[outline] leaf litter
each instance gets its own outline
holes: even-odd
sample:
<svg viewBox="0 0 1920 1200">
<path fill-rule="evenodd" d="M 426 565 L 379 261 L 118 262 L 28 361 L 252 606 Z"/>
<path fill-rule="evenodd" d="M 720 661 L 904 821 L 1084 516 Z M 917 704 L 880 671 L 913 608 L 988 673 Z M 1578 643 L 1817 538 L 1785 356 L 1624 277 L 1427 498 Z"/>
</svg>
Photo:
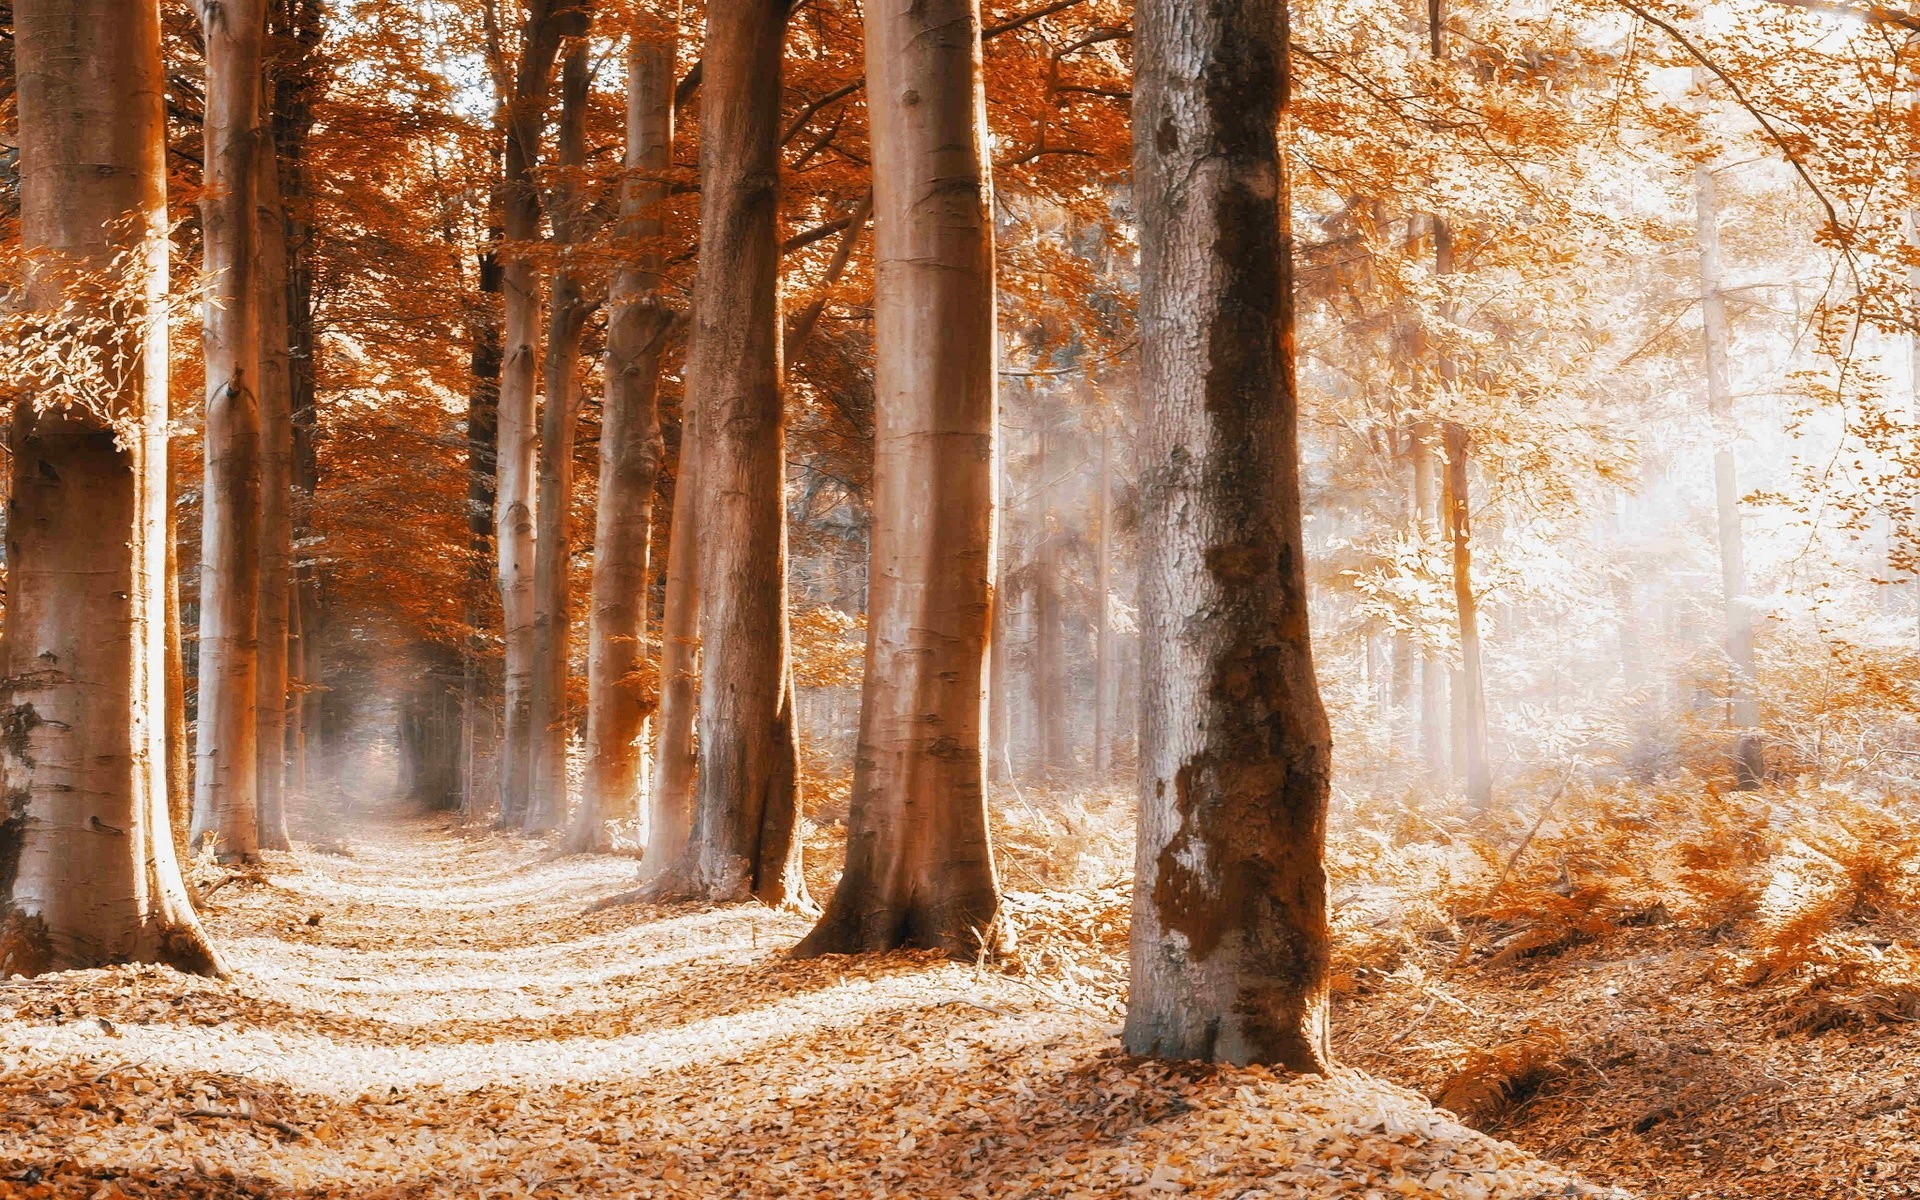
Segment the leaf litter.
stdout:
<svg viewBox="0 0 1920 1200">
<path fill-rule="evenodd" d="M 417 821 L 366 828 L 348 856 L 300 852 L 270 857 L 265 874 L 220 889 L 207 917 L 236 971 L 231 982 L 207 981 L 151 966 L 84 971 L 0 984 L 0 1197 L 132 1198 L 667 1197 L 1426 1197 L 1464 1200 L 1615 1195 L 1456 1120 L 1410 1091 L 1348 1069 L 1324 1079 L 1128 1058 L 1115 1037 L 1124 985 L 1125 889 L 1017 893 L 1009 899 L 1023 946 L 1001 964 L 957 964 L 917 954 L 791 962 L 783 953 L 806 929 L 803 917 L 751 907 L 619 907 L 588 914 L 589 904 L 631 886 L 631 863 L 611 858 L 555 858 L 538 844 Z"/>
</svg>

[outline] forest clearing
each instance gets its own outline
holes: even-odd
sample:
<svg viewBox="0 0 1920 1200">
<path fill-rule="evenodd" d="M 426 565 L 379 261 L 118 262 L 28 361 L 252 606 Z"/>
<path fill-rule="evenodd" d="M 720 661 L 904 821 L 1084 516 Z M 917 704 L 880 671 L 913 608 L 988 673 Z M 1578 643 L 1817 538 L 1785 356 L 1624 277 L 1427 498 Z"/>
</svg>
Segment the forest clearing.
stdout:
<svg viewBox="0 0 1920 1200">
<path fill-rule="evenodd" d="M 7 500 L 0 577 L 0 1198 L 873 1197 L 1920 1199 L 1920 58 L 1920 10 L 1815 0 L 0 0 L 0 391 Z"/>
</svg>

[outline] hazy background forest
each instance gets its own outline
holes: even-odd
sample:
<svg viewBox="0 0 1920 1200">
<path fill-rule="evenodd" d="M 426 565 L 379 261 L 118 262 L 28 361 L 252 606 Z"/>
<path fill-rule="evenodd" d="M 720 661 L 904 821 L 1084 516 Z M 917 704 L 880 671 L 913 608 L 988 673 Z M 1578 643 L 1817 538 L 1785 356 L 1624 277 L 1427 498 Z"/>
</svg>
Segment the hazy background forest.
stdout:
<svg viewBox="0 0 1920 1200">
<path fill-rule="evenodd" d="M 660 791 L 673 776 L 671 577 L 689 426 L 689 324 L 701 247 L 703 9 L 696 3 L 602 0 L 548 58 L 561 64 L 537 114 L 534 237 L 512 233 L 512 116 L 533 27 L 514 0 L 270 0 L 263 97 L 286 237 L 287 446 L 285 818 L 290 848 L 189 860 L 198 905 L 255 990 L 125 970 L 16 994 L 4 1053 L 20 1110 L 0 1116 L 0 1163 L 26 1195 L 500 1194 L 799 1195 L 800 1180 L 751 1157 L 790 1136 L 848 1144 L 804 1159 L 822 1195 L 1604 1195 L 1530 1156 L 1646 1196 L 1920 1196 L 1912 1089 L 1920 1032 L 1920 270 L 1920 14 L 1815 0 L 1293 3 L 1284 154 L 1311 649 L 1334 745 L 1328 843 L 1332 1055 L 1350 1071 L 1324 1096 L 1267 1074 L 1203 1076 L 1117 1061 L 1141 780 L 1143 499 L 1133 5 L 1122 0 L 988 0 L 979 16 L 998 322 L 994 574 L 987 682 L 986 795 L 1009 947 L 964 966 L 765 964 L 809 928 L 807 904 L 658 914 L 629 888 L 660 865 Z M 859 3 L 797 0 L 787 16 L 777 223 L 785 364 L 784 507 L 804 892 L 825 903 L 846 858 L 866 651 L 876 429 L 874 187 Z M 200 724 L 205 363 L 207 44 L 197 6 L 164 2 L 172 457 L 186 720 Z M 619 790 L 595 781 L 588 727 L 611 342 L 642 263 L 658 317 L 658 442 L 626 690 L 645 725 Z M 506 296 L 523 277 L 550 301 L 537 371 L 539 554 L 556 557 L 558 695 L 521 732 L 566 743 L 516 791 L 499 516 Z M 1041 1028 L 1008 1073 L 1071 1081 L 1020 1110 L 963 1063 L 816 1102 L 823 1063 L 885 1064 L 888 1045 L 946 1046 L 939 1006 Z M 142 987 L 243 1032 L 192 1060 L 193 1113 L 165 1118 L 138 1063 L 101 1074 L 81 1040 L 154 1020 Z M 0 383 L 15 397 L 76 361 L 36 311 L 0 313 Z M 917 1175 L 960 1111 L 1037 1131 L 983 1174 Z M 684 1022 L 735 1055 L 832 1022 L 835 1003 L 878 1014 L 871 1029 L 768 1056 L 766 1090 L 727 1096 L 740 1061 L 673 1042 Z M 612 1122 L 642 1168 L 618 1180 L 553 1149 L 547 1093 Z M 630 47 L 646 42 L 673 71 L 665 165 L 634 160 Z M 417 871 L 446 889 L 387 983 L 353 957 L 396 937 L 396 882 Z M 0 156 L 0 269 L 23 279 L 18 146 Z M 1160 1149 L 1072 1180 L 1046 1171 L 1119 1130 Z M 1227 1149 L 1254 1118 L 1319 1113 L 1249 1169 Z M 602 955 L 661 965 L 644 1006 L 585 966 Z M 1510 1146 L 1402 1115 L 1406 1088 Z M 1422 1175 L 1394 1148 L 1409 1128 L 1459 1157 Z M 15 126 L 14 5 L 0 5 L 6 128 Z M 783 1017 L 742 1016 L 728 990 L 777 996 Z M 486 1147 L 434 1141 L 426 1129 L 491 1129 Z M 242 1062 L 284 1052 L 292 1063 L 250 1083 Z M 563 1069 L 542 1038 L 589 1044 Z M 681 546 L 735 535 L 709 518 Z M 239 1121 L 223 1141 L 185 1118 Z M 741 1135 L 740 1153 L 683 1156 Z M 317 1074 L 351 1100 L 306 1095 Z"/>
</svg>

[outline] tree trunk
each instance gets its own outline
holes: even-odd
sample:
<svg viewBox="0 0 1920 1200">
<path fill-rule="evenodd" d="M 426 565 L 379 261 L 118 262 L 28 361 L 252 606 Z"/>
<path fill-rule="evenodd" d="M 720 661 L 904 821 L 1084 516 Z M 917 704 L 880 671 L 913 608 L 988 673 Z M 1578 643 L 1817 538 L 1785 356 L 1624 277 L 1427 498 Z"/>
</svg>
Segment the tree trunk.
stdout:
<svg viewBox="0 0 1920 1200">
<path fill-rule="evenodd" d="M 581 280 L 563 256 L 551 279 L 545 369 L 545 403 L 541 414 L 534 575 L 534 669 L 530 699 L 534 740 L 533 785 L 523 824 L 524 832 L 542 834 L 559 828 L 567 816 L 567 755 L 570 729 L 567 700 L 571 633 L 571 518 L 575 437 L 581 400 L 578 370 L 582 333 L 590 309 Z M 558 135 L 560 182 L 555 186 L 552 205 L 555 249 L 562 256 L 585 235 L 585 219 L 572 177 L 585 163 L 585 122 L 590 74 L 587 43 L 582 35 L 570 45 L 562 70 L 562 104 Z"/>
<path fill-rule="evenodd" d="M 257 285 L 260 291 L 260 347 L 258 389 L 260 451 L 258 661 L 256 689 L 258 824 L 261 849 L 290 850 L 286 805 L 286 751 L 290 608 L 292 584 L 292 460 L 291 371 L 289 351 L 288 245 L 275 139 L 262 137 L 255 140 Z"/>
<path fill-rule="evenodd" d="M 1112 473 L 1110 428 L 1103 423 L 1100 444 L 1100 469 L 1097 518 L 1096 585 L 1095 707 L 1094 764 L 1097 778 L 1103 785 L 1112 773 L 1114 761 L 1114 696 L 1113 692 L 1114 654 L 1111 609 L 1112 563 Z"/>
<path fill-rule="evenodd" d="M 653 499 L 662 452 L 657 407 L 660 362 L 670 317 L 659 291 L 659 251 L 673 140 L 676 39 L 672 27 L 662 23 L 633 33 L 628 56 L 626 154 L 619 235 L 644 246 L 632 264 L 617 271 L 611 284 L 604 372 L 605 383 L 588 654 L 589 698 L 585 789 L 569 832 L 567 848 L 574 852 L 611 850 L 608 826 L 634 814 L 641 776 L 643 740 L 651 706 L 637 673 L 644 662 Z"/>
<path fill-rule="evenodd" d="M 1477 603 L 1471 580 L 1471 514 L 1469 480 L 1469 440 L 1465 429 L 1451 421 L 1443 425 L 1445 457 L 1445 505 L 1452 564 L 1452 581 L 1457 614 L 1461 662 L 1452 707 L 1459 751 L 1456 757 L 1467 798 L 1482 810 L 1492 803 L 1492 783 L 1489 756 L 1489 735 Z"/>
<path fill-rule="evenodd" d="M 787 611 L 784 423 L 778 273 L 779 134 L 786 0 L 713 0 L 708 7 L 702 86 L 701 239 L 686 394 L 701 406 L 700 639 L 707 652 L 700 680 L 698 799 L 687 850 L 660 882 L 659 893 L 734 900 L 756 897 L 771 905 L 806 903 L 799 866 L 797 761 Z"/>
<path fill-rule="evenodd" d="M 1052 470 L 1054 421 L 1051 413 L 1042 419 L 1037 469 L 1040 479 L 1040 535 L 1035 593 L 1036 633 L 1034 647 L 1035 710 L 1039 725 L 1041 774 L 1047 787 L 1058 786 L 1069 759 L 1066 717 L 1064 642 L 1060 601 L 1061 591 Z"/>
<path fill-rule="evenodd" d="M 700 525 L 701 454 L 700 421 L 697 402 L 690 391 L 683 394 L 680 446 L 672 496 L 661 634 L 660 691 L 656 759 L 641 877 L 652 880 L 661 878 L 682 860 L 693 824 L 696 757 L 693 727 L 697 705 L 700 604 L 698 536 Z"/>
<path fill-rule="evenodd" d="M 261 290 L 258 270 L 256 132 L 260 123 L 264 0 L 199 0 L 207 60 L 205 195 L 202 205 L 205 271 L 209 282 L 204 324 L 206 391 L 198 722 L 194 835 L 212 834 L 218 858 L 247 860 L 259 851 L 256 695 L 260 566 L 260 380 Z"/>
<path fill-rule="evenodd" d="M 0 744 L 0 973 L 25 974 L 147 960 L 211 975 L 223 971 L 191 908 L 170 831 L 167 790 L 166 568 L 167 564 L 167 216 L 160 18 L 155 0 L 20 0 L 14 7 L 22 244 L 37 266 L 25 302 L 42 311 L 61 305 L 69 267 L 92 273 L 126 269 L 123 305 L 81 283 L 69 297 L 108 327 L 98 337 L 106 366 L 100 377 L 51 381 L 83 392 L 81 404 L 53 407 L 62 397 L 21 395 L 14 404 L 7 540 L 8 592 L 3 647 L 6 688 Z"/>
<path fill-rule="evenodd" d="M 996 513 L 995 430 L 997 348 L 991 184 L 976 0 L 927 0 L 919 5 L 871 7 L 865 16 L 876 223 L 876 399 L 868 641 L 845 870 L 820 922 L 795 951 L 801 955 L 885 950 L 903 946 L 938 949 L 969 960 L 998 940 L 998 893 L 986 820 L 984 738 Z"/>
<path fill-rule="evenodd" d="M 1327 1064 L 1327 889 L 1323 860 L 1331 743 L 1311 658 L 1300 495 L 1286 179 L 1277 136 L 1286 94 L 1287 11 L 1279 0 L 1142 0 L 1136 11 L 1135 172 L 1141 239 L 1140 392 L 1146 411 L 1143 452 L 1143 695 L 1139 826 L 1131 942 L 1132 986 L 1123 1040 L 1130 1053 L 1324 1070 Z"/>
<path fill-rule="evenodd" d="M 527 814 L 533 789 L 537 733 L 532 716 L 535 663 L 534 516 L 535 382 L 538 366 L 541 302 L 538 273 L 529 255 L 540 236 L 541 205 L 535 177 L 554 66 L 563 32 L 572 32 L 575 20 L 584 25 L 585 11 L 577 0 L 528 0 L 514 93 L 507 100 L 507 135 L 503 177 L 503 221 L 508 247 L 503 273 L 505 341 L 497 420 L 495 530 L 496 564 L 503 619 L 505 728 L 500 749 L 500 824 L 517 827 Z"/>
<path fill-rule="evenodd" d="M 1720 442 L 1714 457 L 1717 527 L 1721 562 L 1727 650 L 1730 666 L 1729 715 L 1735 734 L 1732 756 L 1737 789 L 1757 788 L 1765 775 L 1764 746 L 1758 727 L 1758 702 L 1754 692 L 1754 636 L 1751 601 L 1748 597 L 1737 468 L 1731 441 L 1736 436 L 1728 371 L 1730 333 L 1722 292 L 1723 282 L 1718 230 L 1719 214 L 1715 180 L 1709 164 L 1696 167 L 1697 246 L 1700 258 L 1706 375 L 1709 409 Z"/>
<path fill-rule="evenodd" d="M 1419 658 L 1419 740 L 1423 762 L 1437 787 L 1445 784 L 1449 757 L 1447 702 L 1449 669 L 1443 657 L 1428 646 L 1422 646 Z M 1427 551 L 1438 554 L 1441 536 L 1441 490 L 1435 466 L 1435 431 L 1430 422 L 1416 422 L 1411 432 L 1412 483 L 1417 537 Z"/>
<path fill-rule="evenodd" d="M 193 794 L 193 763 L 186 710 L 186 679 L 179 566 L 177 509 L 174 498 L 174 472 L 170 445 L 167 466 L 165 589 L 165 703 L 167 794 L 169 822 L 176 858 L 184 871 L 192 856 L 190 830 Z"/>
<path fill-rule="evenodd" d="M 502 358 L 501 330 L 496 298 L 501 292 L 501 273 L 497 256 L 498 230 L 478 262 L 479 306 L 470 327 L 470 376 L 467 427 L 468 471 L 467 510 L 469 548 L 473 563 L 466 614 L 469 632 L 464 645 L 462 672 L 462 767 L 461 820 L 471 822 L 479 818 L 482 807 L 475 770 L 484 702 L 486 645 L 480 613 L 487 573 L 485 564 L 492 546 L 492 523 L 495 495 L 494 448 L 496 444 Z"/>
</svg>

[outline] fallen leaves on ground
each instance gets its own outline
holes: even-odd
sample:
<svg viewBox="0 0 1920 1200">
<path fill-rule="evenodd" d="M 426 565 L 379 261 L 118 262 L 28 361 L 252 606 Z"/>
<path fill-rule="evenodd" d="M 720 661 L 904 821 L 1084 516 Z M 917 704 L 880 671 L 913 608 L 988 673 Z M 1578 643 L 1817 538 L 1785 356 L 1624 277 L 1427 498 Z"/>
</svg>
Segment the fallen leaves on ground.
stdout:
<svg viewBox="0 0 1920 1200">
<path fill-rule="evenodd" d="M 1469 1200 L 1603 1194 L 1506 1143 L 1463 1127 L 1413 1093 L 1352 1071 L 1321 1080 L 1129 1059 L 1114 1037 L 1124 894 L 1020 893 L 1011 906 L 1027 937 L 1020 958 L 977 967 L 912 954 L 790 962 L 783 953 L 805 929 L 800 918 L 753 907 L 621 907 L 585 915 L 589 903 L 631 886 L 630 860 L 550 857 L 536 844 L 415 821 L 361 830 L 348 856 L 301 853 L 271 857 L 263 877 L 237 881 L 214 896 L 208 921 L 236 969 L 232 982 L 206 981 L 151 967 L 87 971 L 0 985 L 0 1195 L 28 1197 L 788 1197 L 1425 1197 Z"/>
</svg>

